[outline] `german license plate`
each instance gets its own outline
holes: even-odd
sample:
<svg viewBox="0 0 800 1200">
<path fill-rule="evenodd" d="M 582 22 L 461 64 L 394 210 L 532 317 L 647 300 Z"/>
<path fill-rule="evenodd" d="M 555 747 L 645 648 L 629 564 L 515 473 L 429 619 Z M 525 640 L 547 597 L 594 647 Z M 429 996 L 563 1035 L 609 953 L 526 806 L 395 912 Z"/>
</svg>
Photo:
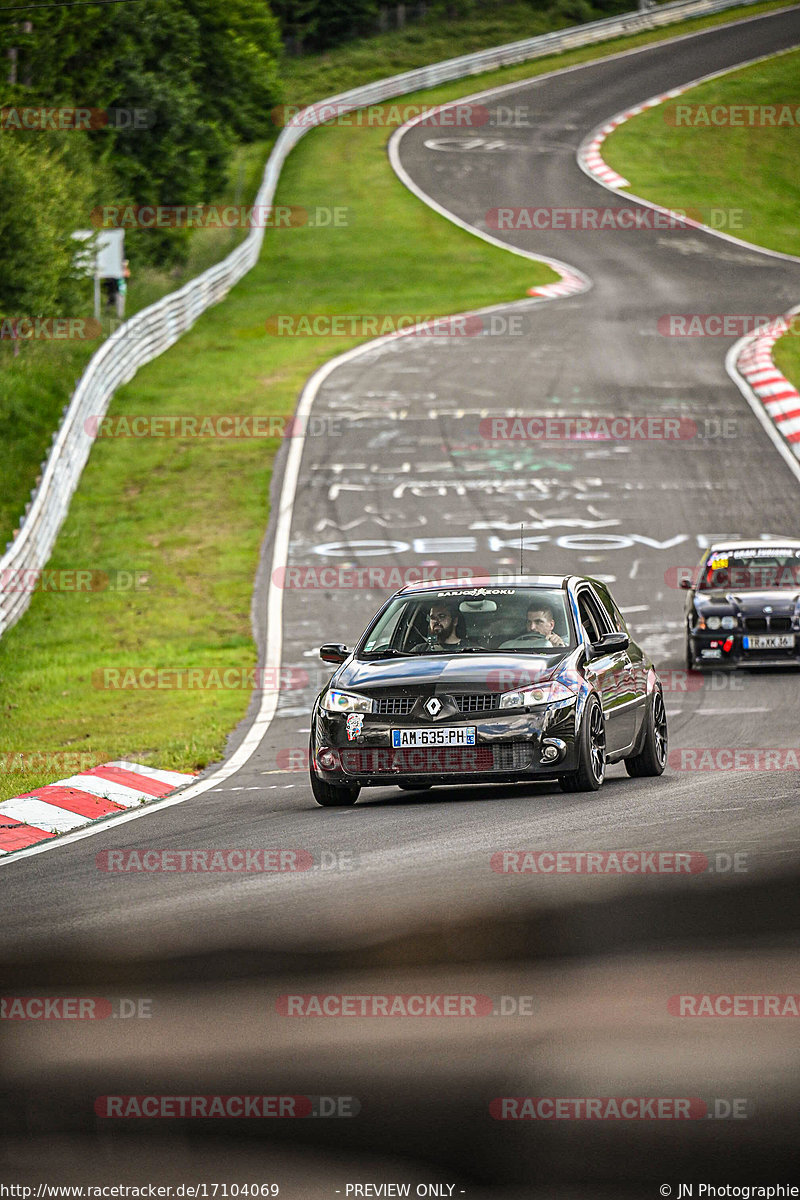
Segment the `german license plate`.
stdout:
<svg viewBox="0 0 800 1200">
<path fill-rule="evenodd" d="M 781 635 L 745 636 L 743 642 L 745 649 L 790 649 L 794 648 L 795 642 L 795 638 L 793 634 Z"/>
<path fill-rule="evenodd" d="M 420 729 L 392 729 L 392 748 L 435 746 L 475 745 L 476 727 L 440 727 Z"/>
</svg>

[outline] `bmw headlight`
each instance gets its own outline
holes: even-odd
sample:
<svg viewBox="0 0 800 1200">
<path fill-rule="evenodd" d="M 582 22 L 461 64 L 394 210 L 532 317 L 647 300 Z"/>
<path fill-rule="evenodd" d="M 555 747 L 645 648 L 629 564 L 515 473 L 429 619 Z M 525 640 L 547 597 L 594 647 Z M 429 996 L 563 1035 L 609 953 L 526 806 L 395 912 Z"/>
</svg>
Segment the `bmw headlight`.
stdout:
<svg viewBox="0 0 800 1200">
<path fill-rule="evenodd" d="M 321 698 L 321 707 L 326 711 L 334 713 L 371 713 L 373 709 L 373 702 L 370 698 L 356 694 L 332 689 L 328 689 Z"/>
<path fill-rule="evenodd" d="M 575 699 L 575 693 L 560 682 L 552 682 L 541 686 L 527 687 L 504 693 L 500 699 L 499 709 L 527 707 L 528 708 L 566 700 Z"/>
<path fill-rule="evenodd" d="M 724 616 L 721 620 L 721 627 L 727 630 L 734 629 L 737 623 L 735 616 Z"/>
<path fill-rule="evenodd" d="M 711 630 L 716 630 L 720 628 L 722 623 L 720 617 L 716 616 L 710 616 L 706 618 L 706 627 Z"/>
</svg>

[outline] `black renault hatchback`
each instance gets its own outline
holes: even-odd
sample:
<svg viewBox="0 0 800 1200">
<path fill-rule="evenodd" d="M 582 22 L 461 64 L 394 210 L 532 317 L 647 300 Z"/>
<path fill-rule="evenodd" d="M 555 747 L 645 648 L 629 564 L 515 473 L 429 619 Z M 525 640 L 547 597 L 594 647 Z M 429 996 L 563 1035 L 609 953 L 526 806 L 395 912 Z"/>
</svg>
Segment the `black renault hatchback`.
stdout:
<svg viewBox="0 0 800 1200">
<path fill-rule="evenodd" d="M 605 585 L 588 577 L 518 576 L 404 587 L 382 606 L 353 650 L 335 643 L 320 648 L 322 660 L 340 665 L 313 705 L 309 758 L 311 791 L 322 806 L 352 805 L 363 787 L 390 786 L 417 790 L 435 785 L 557 779 L 563 791 L 594 791 L 602 785 L 607 764 L 623 760 L 630 776 L 660 776 L 667 760 L 667 721 L 661 685 L 653 664 L 631 638 L 622 615 Z"/>
</svg>

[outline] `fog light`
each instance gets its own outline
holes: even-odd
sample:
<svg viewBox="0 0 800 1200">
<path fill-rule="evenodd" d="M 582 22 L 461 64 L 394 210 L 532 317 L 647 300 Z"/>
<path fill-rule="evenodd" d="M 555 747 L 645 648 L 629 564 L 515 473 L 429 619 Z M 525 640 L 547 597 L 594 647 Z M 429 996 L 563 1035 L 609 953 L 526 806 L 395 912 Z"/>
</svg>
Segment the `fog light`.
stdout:
<svg viewBox="0 0 800 1200">
<path fill-rule="evenodd" d="M 316 759 L 317 763 L 322 769 L 330 771 L 335 769 L 337 764 L 336 757 L 332 751 L 327 748 L 322 748 L 317 754 Z"/>
<path fill-rule="evenodd" d="M 543 741 L 540 752 L 540 761 L 545 764 L 551 764 L 556 762 L 564 755 L 566 748 L 565 743 L 559 739 L 554 738 Z"/>
</svg>

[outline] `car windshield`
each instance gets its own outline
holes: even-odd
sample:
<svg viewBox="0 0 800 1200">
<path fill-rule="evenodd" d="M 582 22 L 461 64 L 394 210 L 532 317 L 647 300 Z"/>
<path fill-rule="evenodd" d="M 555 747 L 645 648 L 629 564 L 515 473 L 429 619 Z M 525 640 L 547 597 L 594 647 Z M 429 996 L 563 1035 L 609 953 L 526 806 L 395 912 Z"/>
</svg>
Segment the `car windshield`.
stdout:
<svg viewBox="0 0 800 1200">
<path fill-rule="evenodd" d="M 797 589 L 800 585 L 800 549 L 756 547 L 751 549 L 721 552 L 709 559 L 704 569 L 699 585 L 699 590 L 706 591 L 721 589 L 730 590 Z"/>
<path fill-rule="evenodd" d="M 576 645 L 572 624 L 567 615 L 566 594 L 560 590 L 510 586 L 452 589 L 441 589 L 397 597 L 368 629 L 358 650 L 358 657 L 391 657 L 399 654 L 420 655 L 440 653 L 477 653 L 483 651 L 517 653 L 556 654 Z"/>
</svg>

